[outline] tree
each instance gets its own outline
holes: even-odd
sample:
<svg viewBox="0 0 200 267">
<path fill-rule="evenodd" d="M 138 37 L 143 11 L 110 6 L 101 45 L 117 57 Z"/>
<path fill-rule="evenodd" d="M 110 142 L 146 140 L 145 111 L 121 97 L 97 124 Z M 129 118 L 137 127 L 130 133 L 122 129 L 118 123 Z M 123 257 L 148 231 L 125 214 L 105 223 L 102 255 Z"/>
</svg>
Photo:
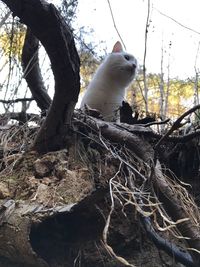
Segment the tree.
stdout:
<svg viewBox="0 0 200 267">
<path fill-rule="evenodd" d="M 31 29 L 33 33 L 43 44 L 50 58 L 55 79 L 55 93 L 51 108 L 45 121 L 35 141 L 34 147 L 38 150 L 43 151 L 54 150 L 63 146 L 63 130 L 70 125 L 71 116 L 76 102 L 78 98 L 79 90 L 79 60 L 73 40 L 71 30 L 70 30 L 53 5 L 45 5 L 45 2 L 41 1 L 37 3 L 35 2 L 21 1 L 20 3 L 9 1 L 4 1 L 14 13 L 14 14 L 19 16 L 23 22 L 27 24 Z M 26 10 L 21 14 L 20 5 L 26 7 Z M 65 89 L 67 83 L 68 85 L 67 90 Z M 49 38 L 45 34 L 47 31 Z M 35 17 L 35 12 L 37 12 L 37 16 Z M 54 36 L 53 39 L 49 36 Z M 33 10 L 35 10 L 33 17 Z M 42 21 L 38 20 L 39 17 Z M 53 12 L 54 18 L 52 15 Z"/>
</svg>

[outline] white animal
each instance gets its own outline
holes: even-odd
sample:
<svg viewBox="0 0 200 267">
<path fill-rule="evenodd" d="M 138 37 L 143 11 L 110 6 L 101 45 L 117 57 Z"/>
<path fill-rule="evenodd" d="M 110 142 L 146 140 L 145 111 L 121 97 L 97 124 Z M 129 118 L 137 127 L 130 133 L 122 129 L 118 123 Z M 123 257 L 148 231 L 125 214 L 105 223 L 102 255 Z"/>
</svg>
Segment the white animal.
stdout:
<svg viewBox="0 0 200 267">
<path fill-rule="evenodd" d="M 119 107 L 121 106 L 125 96 L 127 86 L 132 82 L 135 76 L 136 72 L 137 65 L 137 61 L 134 56 L 124 51 L 120 42 L 118 40 L 115 44 L 111 53 L 107 56 L 103 62 L 98 68 L 94 75 L 92 80 L 86 90 L 81 103 L 81 107 L 83 110 L 86 104 L 90 108 L 100 111 L 106 121 L 115 121 L 119 119 Z"/>
</svg>

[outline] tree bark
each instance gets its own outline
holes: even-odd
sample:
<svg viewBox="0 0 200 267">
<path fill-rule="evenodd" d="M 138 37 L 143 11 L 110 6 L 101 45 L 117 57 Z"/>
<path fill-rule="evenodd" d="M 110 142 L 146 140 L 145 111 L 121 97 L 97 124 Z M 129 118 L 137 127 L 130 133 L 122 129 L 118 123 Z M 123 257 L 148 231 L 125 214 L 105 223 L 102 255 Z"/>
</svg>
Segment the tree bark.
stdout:
<svg viewBox="0 0 200 267">
<path fill-rule="evenodd" d="M 19 17 L 22 23 L 26 24 L 30 28 L 33 33 L 41 42 L 45 48 L 50 59 L 55 80 L 55 93 L 53 101 L 47 117 L 42 126 L 38 134 L 34 143 L 33 148 L 39 152 L 45 152 L 62 148 L 65 144 L 64 137 L 69 129 L 69 127 L 74 108 L 77 101 L 80 89 L 80 82 L 79 71 L 80 61 L 74 42 L 73 36 L 71 30 L 60 15 L 55 7 L 51 4 L 49 4 L 43 0 L 1 0 L 10 8 L 14 15 Z"/>
<path fill-rule="evenodd" d="M 99 203 L 105 196 L 108 190 L 100 190 L 98 191 L 90 192 L 86 198 L 82 199 L 76 203 L 57 205 L 49 208 L 43 204 L 26 202 L 22 201 L 18 203 L 13 200 L 0 201 L 0 234 L 1 238 L 0 247 L 0 252 L 1 258 L 4 257 L 10 261 L 10 265 L 21 264 L 18 266 L 29 267 L 42 267 L 73 266 L 73 262 L 74 258 L 69 254 L 77 247 L 93 240 L 99 239 L 104 227 L 104 220 L 93 203 Z M 1 266 L 2 259 L 0 259 L 0 264 Z"/>
<path fill-rule="evenodd" d="M 32 221 L 28 214 L 28 213 L 33 212 L 36 206 L 26 205 L 16 205 L 15 201 L 10 200 L 0 205 L 1 209 L 0 226 L 1 224 L 1 243 L 0 245 L 1 257 L 3 256 L 9 259 L 13 262 L 19 263 L 19 258 L 23 266 L 31 266 L 46 267 L 48 266 L 33 250 L 30 243 L 30 237 L 31 225 Z"/>
</svg>

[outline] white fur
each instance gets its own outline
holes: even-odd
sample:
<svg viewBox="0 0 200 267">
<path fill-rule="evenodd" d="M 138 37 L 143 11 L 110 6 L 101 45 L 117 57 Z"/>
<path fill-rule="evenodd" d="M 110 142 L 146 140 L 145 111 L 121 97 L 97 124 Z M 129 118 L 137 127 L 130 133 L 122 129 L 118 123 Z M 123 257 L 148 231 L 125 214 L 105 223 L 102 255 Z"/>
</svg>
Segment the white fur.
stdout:
<svg viewBox="0 0 200 267">
<path fill-rule="evenodd" d="M 104 119 L 108 121 L 116 121 L 119 116 L 119 112 L 117 112 L 123 101 L 125 96 L 125 88 L 134 80 L 137 64 L 137 60 L 131 55 L 123 51 L 119 52 L 113 52 L 107 56 L 103 62 L 99 67 L 96 72 L 85 93 L 82 100 L 81 105 L 83 109 L 86 103 L 90 108 L 99 110 L 103 116 Z M 129 60 L 128 60 L 124 57 L 129 57 Z M 119 43 L 118 41 L 114 47 Z M 115 48 L 112 49 L 115 51 Z"/>
</svg>

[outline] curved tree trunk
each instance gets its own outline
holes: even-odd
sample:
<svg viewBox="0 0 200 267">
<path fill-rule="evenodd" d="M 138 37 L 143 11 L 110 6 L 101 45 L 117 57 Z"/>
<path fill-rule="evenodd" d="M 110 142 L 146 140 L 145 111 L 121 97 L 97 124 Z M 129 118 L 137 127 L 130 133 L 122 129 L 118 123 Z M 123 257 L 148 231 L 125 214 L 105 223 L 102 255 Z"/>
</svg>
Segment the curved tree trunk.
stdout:
<svg viewBox="0 0 200 267">
<path fill-rule="evenodd" d="M 80 82 L 79 71 L 80 61 L 74 42 L 73 36 L 71 30 L 60 15 L 56 8 L 51 4 L 49 4 L 43 0 L 38 1 L 32 0 L 1 0 L 10 8 L 14 15 L 19 17 L 22 23 L 26 24 L 30 28 L 32 32 L 41 42 L 46 50 L 51 62 L 52 69 L 55 80 L 55 93 L 52 104 L 46 119 L 43 124 L 35 140 L 33 148 L 40 152 L 45 152 L 62 148 L 65 144 L 66 140 L 65 139 L 66 134 L 69 134 L 69 127 L 74 108 L 77 101 L 80 89 Z"/>
</svg>

